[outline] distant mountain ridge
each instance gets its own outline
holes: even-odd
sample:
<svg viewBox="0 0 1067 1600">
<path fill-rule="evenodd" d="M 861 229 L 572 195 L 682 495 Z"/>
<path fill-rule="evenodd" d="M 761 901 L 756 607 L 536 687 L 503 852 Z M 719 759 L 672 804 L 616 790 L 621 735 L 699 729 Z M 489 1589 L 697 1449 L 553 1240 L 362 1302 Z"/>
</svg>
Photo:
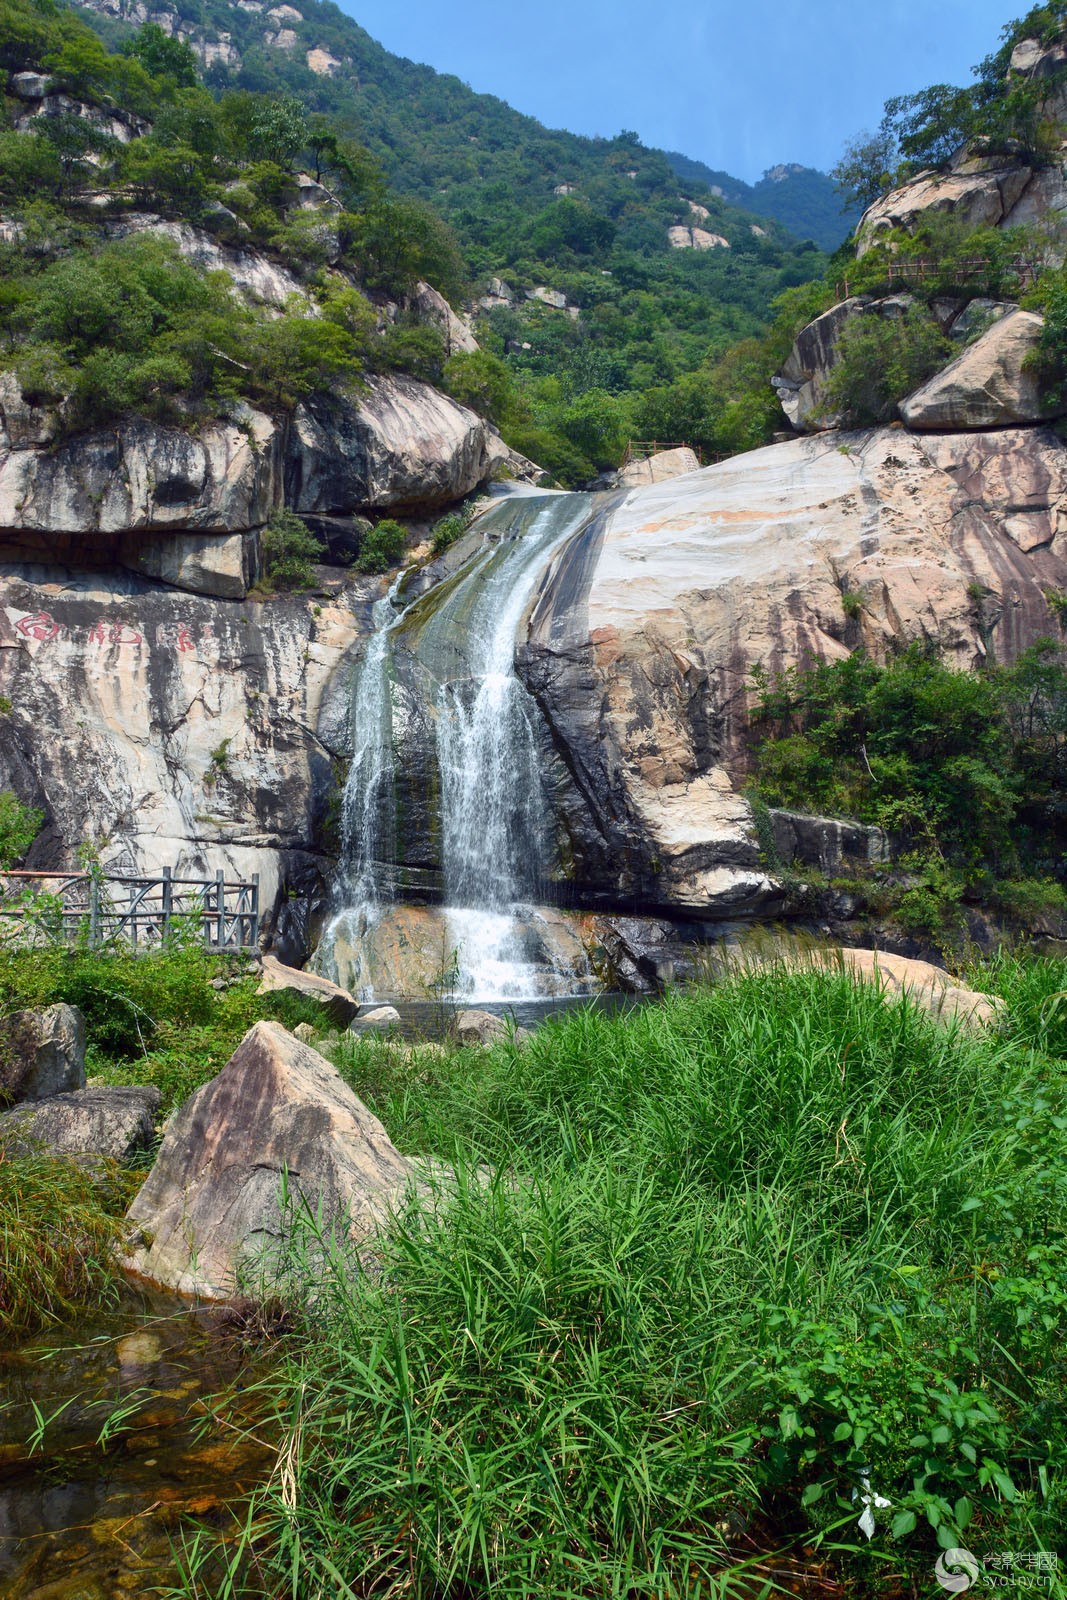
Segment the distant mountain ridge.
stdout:
<svg viewBox="0 0 1067 1600">
<path fill-rule="evenodd" d="M 506 193 L 496 190 L 495 203 L 545 204 L 557 192 L 572 192 L 610 214 L 631 213 L 653 199 L 664 223 L 657 244 L 665 243 L 666 226 L 687 222 L 684 200 L 712 198 L 760 223 L 777 221 L 797 237 L 831 248 L 847 233 L 830 180 L 808 169 L 789 167 L 790 183 L 749 185 L 688 158 L 642 146 L 636 134 L 627 131 L 610 141 L 550 129 L 494 96 L 475 92 L 457 77 L 393 54 L 329 0 L 270 5 L 268 0 L 74 0 L 111 45 L 127 30 L 149 20 L 189 41 L 199 58 L 207 85 L 294 92 L 312 109 L 347 119 L 382 164 L 393 187 L 428 199 L 470 240 L 472 211 L 482 210 L 485 186 L 507 185 Z M 675 177 L 698 192 L 679 198 Z"/>
<path fill-rule="evenodd" d="M 832 179 L 818 170 L 793 163 L 780 164 L 768 169 L 758 184 L 750 185 L 681 153 L 668 151 L 666 155 L 676 173 L 685 181 L 704 183 L 728 202 L 776 220 L 799 239 L 811 239 L 822 249 L 832 251 L 853 231 L 861 216 L 861 207 L 842 207 L 841 197 Z"/>
</svg>

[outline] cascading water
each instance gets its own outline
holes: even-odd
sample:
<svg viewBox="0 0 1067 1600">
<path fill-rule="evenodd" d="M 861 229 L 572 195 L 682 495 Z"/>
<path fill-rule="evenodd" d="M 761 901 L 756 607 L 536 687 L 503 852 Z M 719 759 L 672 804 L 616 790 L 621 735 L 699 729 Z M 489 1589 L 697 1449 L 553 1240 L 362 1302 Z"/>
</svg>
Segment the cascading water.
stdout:
<svg viewBox="0 0 1067 1600">
<path fill-rule="evenodd" d="M 338 897 L 343 905 L 331 921 L 324 938 L 320 965 L 333 967 L 332 952 L 340 937 L 356 957 L 356 967 L 349 979 L 354 991 L 368 999 L 373 993 L 369 971 L 359 966 L 359 955 L 383 906 L 392 902 L 393 894 L 387 879 L 395 835 L 395 762 L 393 746 L 389 650 L 392 633 L 405 616 L 396 607 L 403 573 L 372 609 L 373 628 L 354 679 L 350 718 L 354 747 L 342 799 L 342 861 L 344 874 Z"/>
<path fill-rule="evenodd" d="M 551 556 L 588 518 L 590 502 L 579 496 L 555 496 L 535 503 L 520 519 L 520 533 L 504 540 L 479 574 L 472 598 L 457 591 L 438 608 L 433 623 L 420 639 L 419 654 L 425 661 L 443 634 L 462 625 L 465 676 L 442 683 L 438 692 L 437 747 L 441 781 L 441 821 L 447 920 L 457 954 L 460 992 L 470 998 L 497 1000 L 571 989 L 585 976 L 568 967 L 554 971 L 538 914 L 551 848 L 548 808 L 540 759 L 537 708 L 513 669 L 519 626 Z"/>
<path fill-rule="evenodd" d="M 318 956 L 319 967 L 370 999 L 373 978 L 363 951 L 396 897 L 398 761 L 413 763 L 396 720 L 398 677 L 420 698 L 434 731 L 437 825 L 447 942 L 458 964 L 457 994 L 487 1001 L 584 992 L 593 981 L 576 937 L 559 938 L 559 918 L 541 909 L 552 852 L 552 833 L 540 757 L 540 713 L 513 670 L 518 632 L 551 557 L 588 521 L 592 501 L 581 495 L 511 496 L 481 518 L 482 546 L 458 573 L 398 612 L 399 579 L 374 609 L 375 627 L 353 685 L 351 718 L 355 748 L 344 794 L 342 905 L 326 931 Z M 344 947 L 346 970 L 339 972 L 334 950 Z"/>
</svg>

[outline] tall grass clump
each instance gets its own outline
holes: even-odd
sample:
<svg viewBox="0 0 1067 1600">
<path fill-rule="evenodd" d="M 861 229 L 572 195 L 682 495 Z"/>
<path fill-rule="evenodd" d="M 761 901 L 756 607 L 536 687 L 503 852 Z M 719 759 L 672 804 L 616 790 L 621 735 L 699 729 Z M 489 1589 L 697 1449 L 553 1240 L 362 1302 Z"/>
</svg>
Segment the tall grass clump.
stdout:
<svg viewBox="0 0 1067 1600">
<path fill-rule="evenodd" d="M 101 1174 L 92 1175 L 72 1161 L 31 1154 L 8 1154 L 0 1141 L 0 1340 L 6 1342 L 30 1333 L 51 1322 L 65 1320 L 81 1308 L 106 1301 L 116 1293 L 120 1275 L 117 1258 L 124 1190 L 116 1177 L 109 1186 Z"/>
<path fill-rule="evenodd" d="M 406 1151 L 442 1157 L 453 1173 L 395 1221 L 371 1272 L 339 1258 L 315 1279 L 305 1337 L 271 1391 L 288 1433 L 278 1477 L 255 1501 L 245 1546 L 250 1592 L 299 1596 L 404 1594 L 421 1597 L 664 1597 L 763 1592 L 761 1555 L 787 1548 L 831 1552 L 849 1593 L 898 1592 L 902 1572 L 928 1583 L 939 1548 L 1054 1550 L 1064 1522 L 1067 1174 L 1062 1064 L 1019 1039 L 950 1028 L 844 975 L 767 969 L 617 1016 L 579 1010 L 542 1028 L 532 1041 L 407 1065 L 368 1041 L 345 1042 L 338 1063 Z M 303 1248 L 320 1264 L 322 1243 L 310 1218 Z"/>
</svg>

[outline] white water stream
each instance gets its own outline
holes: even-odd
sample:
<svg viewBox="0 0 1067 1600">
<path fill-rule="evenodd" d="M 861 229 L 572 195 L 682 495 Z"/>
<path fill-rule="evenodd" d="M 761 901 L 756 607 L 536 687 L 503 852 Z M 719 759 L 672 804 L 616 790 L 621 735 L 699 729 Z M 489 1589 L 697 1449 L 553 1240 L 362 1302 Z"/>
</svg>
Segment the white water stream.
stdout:
<svg viewBox="0 0 1067 1600">
<path fill-rule="evenodd" d="M 374 627 L 353 685 L 352 722 L 354 749 L 343 802 L 344 902 L 327 930 L 319 956 L 328 971 L 335 938 L 357 952 L 395 898 L 397 760 L 403 760 L 393 720 L 394 650 L 407 649 L 421 665 L 432 704 L 439 778 L 439 827 L 448 941 L 457 954 L 457 994 L 472 1000 L 497 1001 L 582 992 L 592 981 L 575 941 L 556 938 L 558 918 L 541 910 L 552 849 L 551 820 L 542 770 L 539 711 L 513 670 L 519 630 L 553 554 L 588 520 L 590 501 L 579 495 L 550 495 L 506 501 L 482 518 L 483 546 L 455 578 L 398 613 L 399 580 L 374 609 Z M 350 980 L 367 999 L 373 995 L 373 977 L 359 958 Z"/>
</svg>

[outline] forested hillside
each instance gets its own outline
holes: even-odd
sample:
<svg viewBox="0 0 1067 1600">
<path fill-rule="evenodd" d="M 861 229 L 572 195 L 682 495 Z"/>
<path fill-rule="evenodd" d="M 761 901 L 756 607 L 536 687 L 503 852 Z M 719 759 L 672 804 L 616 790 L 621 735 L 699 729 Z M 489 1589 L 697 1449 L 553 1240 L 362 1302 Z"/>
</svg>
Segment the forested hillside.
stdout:
<svg viewBox="0 0 1067 1600">
<path fill-rule="evenodd" d="M 695 374 L 709 396 L 698 442 L 715 454 L 760 442 L 764 433 L 731 411 L 735 380 L 714 370 L 729 350 L 765 329 L 778 294 L 819 274 L 824 262 L 812 242 L 797 242 L 778 224 L 714 196 L 703 180 L 682 180 L 662 152 L 645 149 L 630 131 L 600 141 L 548 130 L 491 96 L 477 95 L 458 80 L 392 56 L 333 5 L 307 0 L 300 8 L 218 0 L 162 4 L 148 15 L 168 35 L 189 42 L 203 81 L 214 97 L 259 93 L 371 153 L 395 195 L 423 202 L 450 224 L 459 249 L 462 281 L 434 281 L 458 304 L 483 302 L 477 334 L 485 355 L 456 392 L 494 417 L 506 436 L 571 484 L 618 460 L 627 436 L 673 436 L 681 420 L 673 386 Z M 94 0 L 80 11 L 113 48 L 124 47 L 147 9 L 128 0 Z M 305 144 L 289 154 L 314 166 L 316 157 Z"/>
<path fill-rule="evenodd" d="M 667 157 L 678 176 L 685 181 L 705 184 L 729 203 L 747 208 L 779 222 L 799 239 L 811 239 L 822 249 L 833 250 L 851 233 L 859 219 L 862 208 L 854 202 L 846 203 L 832 176 L 794 163 L 779 165 L 769 169 L 756 184 L 750 185 L 679 152 L 667 152 Z"/>
</svg>

